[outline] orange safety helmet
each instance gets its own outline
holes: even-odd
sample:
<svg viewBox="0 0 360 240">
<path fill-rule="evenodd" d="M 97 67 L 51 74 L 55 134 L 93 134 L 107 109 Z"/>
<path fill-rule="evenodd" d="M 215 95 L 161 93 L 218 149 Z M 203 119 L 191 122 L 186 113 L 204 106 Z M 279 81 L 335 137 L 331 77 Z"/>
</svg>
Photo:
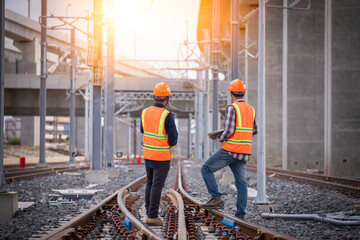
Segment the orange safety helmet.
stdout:
<svg viewBox="0 0 360 240">
<path fill-rule="evenodd" d="M 166 83 L 162 82 L 161 82 L 157 84 L 156 84 L 153 91 L 153 95 L 159 97 L 166 97 L 171 95 L 170 88 Z"/>
<path fill-rule="evenodd" d="M 231 83 L 230 83 L 228 91 L 233 92 L 245 92 L 246 90 L 245 84 L 242 80 L 238 79 L 233 80 Z"/>
</svg>

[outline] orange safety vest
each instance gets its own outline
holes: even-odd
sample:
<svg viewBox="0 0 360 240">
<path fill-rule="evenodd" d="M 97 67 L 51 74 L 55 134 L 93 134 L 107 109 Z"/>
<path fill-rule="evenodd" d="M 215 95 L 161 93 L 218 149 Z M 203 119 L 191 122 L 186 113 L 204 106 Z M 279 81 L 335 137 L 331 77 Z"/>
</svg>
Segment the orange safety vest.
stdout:
<svg viewBox="0 0 360 240">
<path fill-rule="evenodd" d="M 251 150 L 253 131 L 253 127 L 255 116 L 255 111 L 252 106 L 245 102 L 236 102 L 230 105 L 235 108 L 236 114 L 236 128 L 233 134 L 229 136 L 221 148 L 227 151 L 235 153 L 251 154 Z"/>
<path fill-rule="evenodd" d="M 164 108 L 152 106 L 147 108 L 142 111 L 141 119 L 144 132 L 143 137 L 143 150 L 144 158 L 150 160 L 162 161 L 166 161 L 171 160 L 171 156 L 170 147 L 168 140 L 168 136 L 165 127 L 165 120 L 170 112 Z"/>
</svg>

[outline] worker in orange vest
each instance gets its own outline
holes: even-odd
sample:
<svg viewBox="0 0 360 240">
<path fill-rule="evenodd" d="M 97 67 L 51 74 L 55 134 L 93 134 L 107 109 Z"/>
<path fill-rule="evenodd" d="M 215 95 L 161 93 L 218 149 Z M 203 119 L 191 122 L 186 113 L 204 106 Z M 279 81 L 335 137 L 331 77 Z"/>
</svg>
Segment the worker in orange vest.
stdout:
<svg viewBox="0 0 360 240">
<path fill-rule="evenodd" d="M 162 82 L 155 85 L 153 96 L 155 104 L 143 110 L 141 116 L 141 124 L 140 129 L 143 134 L 143 155 L 144 155 L 147 178 L 145 193 L 145 204 L 147 217 L 146 222 L 149 225 L 158 226 L 162 226 L 163 222 L 158 216 L 158 212 L 162 189 L 164 185 L 170 167 L 171 153 L 171 147 L 177 144 L 178 135 L 173 114 L 165 109 L 171 94 L 169 86 L 166 83 Z"/>
<path fill-rule="evenodd" d="M 246 162 L 250 159 L 251 155 L 252 138 L 257 132 L 257 125 L 255 117 L 255 111 L 252 106 L 245 102 L 244 97 L 246 90 L 244 82 L 238 79 L 236 79 L 231 82 L 228 90 L 230 93 L 233 103 L 227 106 L 224 123 L 224 131 L 217 135 L 209 135 L 210 138 L 224 143 L 221 148 L 208 159 L 201 168 L 201 172 L 208 191 L 211 196 L 210 200 L 200 206 L 206 208 L 224 208 L 224 203 L 221 199 L 221 193 L 219 193 L 217 184 L 213 173 L 227 166 L 229 166 L 234 175 L 235 181 L 235 185 L 237 189 L 237 209 L 235 216 L 243 219 L 245 215 L 245 211 L 247 202 Z"/>
</svg>

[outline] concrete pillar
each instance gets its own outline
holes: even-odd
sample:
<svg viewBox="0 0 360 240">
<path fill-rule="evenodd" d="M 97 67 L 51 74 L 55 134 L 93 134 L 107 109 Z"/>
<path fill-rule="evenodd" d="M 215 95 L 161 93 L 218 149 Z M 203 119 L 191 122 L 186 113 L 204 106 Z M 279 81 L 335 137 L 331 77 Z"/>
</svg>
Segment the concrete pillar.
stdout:
<svg viewBox="0 0 360 240">
<path fill-rule="evenodd" d="M 83 117 L 76 117 L 75 130 L 75 149 L 85 149 L 85 118 Z"/>
<path fill-rule="evenodd" d="M 18 192 L 4 192 L 0 193 L 0 207 L 1 205 L 0 212 L 0 224 L 2 224 L 8 222 L 14 215 L 17 212 L 18 208 Z"/>
<path fill-rule="evenodd" d="M 21 117 L 21 123 L 22 121 L 21 130 L 21 145 L 26 146 L 38 146 L 39 144 L 39 130 L 40 124 L 39 117 L 35 117 L 29 116 L 31 117 Z"/>
<path fill-rule="evenodd" d="M 35 37 L 33 41 L 23 42 L 14 41 L 13 45 L 20 49 L 22 52 L 22 64 L 24 68 L 24 72 L 30 74 L 35 74 L 40 75 L 40 60 L 41 56 L 40 55 L 40 51 L 41 47 L 39 38 Z"/>
</svg>

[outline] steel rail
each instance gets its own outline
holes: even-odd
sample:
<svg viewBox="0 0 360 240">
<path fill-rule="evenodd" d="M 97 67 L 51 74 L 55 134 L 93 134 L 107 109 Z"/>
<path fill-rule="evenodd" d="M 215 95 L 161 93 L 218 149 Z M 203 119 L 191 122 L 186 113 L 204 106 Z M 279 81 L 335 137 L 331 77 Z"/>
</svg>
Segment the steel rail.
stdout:
<svg viewBox="0 0 360 240">
<path fill-rule="evenodd" d="M 282 234 L 274 232 L 259 225 L 251 223 L 251 224 L 231 215 L 229 215 L 220 211 L 212 209 L 206 209 L 210 214 L 215 216 L 217 220 L 221 220 L 225 217 L 229 218 L 235 221 L 240 228 L 241 232 L 252 237 L 257 237 L 258 239 L 271 240 L 275 239 L 280 240 L 291 240 L 295 238 Z M 179 190 L 183 197 L 193 203 L 199 208 L 200 203 L 184 190 L 181 174 L 181 163 L 179 160 L 178 165 L 178 184 Z"/>
<path fill-rule="evenodd" d="M 290 173 L 294 175 L 308 177 L 317 179 L 330 182 L 334 182 L 337 183 L 350 185 L 360 187 L 360 180 L 348 178 L 344 178 L 332 176 L 328 176 L 320 174 L 311 173 L 301 172 L 296 172 L 287 170 L 272 168 L 267 168 L 267 170 L 275 172 L 288 173 Z"/>
<path fill-rule="evenodd" d="M 178 192 L 173 189 L 169 189 L 169 194 L 173 195 L 175 198 L 176 199 L 171 198 L 173 202 L 174 205 L 177 205 L 178 213 L 178 232 L 177 239 L 180 240 L 185 240 L 187 239 L 187 235 L 185 219 L 185 213 L 184 204 L 183 200 L 181 196 Z"/>
<path fill-rule="evenodd" d="M 143 235 L 143 239 L 148 239 L 161 240 L 163 239 L 154 232 L 149 228 L 144 225 L 143 223 L 130 213 L 126 207 L 124 201 L 123 203 L 123 198 L 127 195 L 133 190 L 138 189 L 141 185 L 145 183 L 146 179 L 146 175 L 144 175 L 122 188 L 120 190 L 117 195 L 119 197 L 117 198 L 118 204 L 120 209 L 138 231 L 139 235 Z"/>
<path fill-rule="evenodd" d="M 84 165 L 84 166 L 64 168 L 58 168 L 60 169 L 53 168 L 41 170 L 30 171 L 22 172 L 6 173 L 5 175 L 5 179 L 6 181 L 10 181 L 28 178 L 34 177 L 38 177 L 48 175 L 54 174 L 71 171 L 77 171 L 82 170 L 89 169 L 89 165 Z"/>
<path fill-rule="evenodd" d="M 9 171 L 5 173 L 5 177 L 9 177 L 23 175 L 35 173 L 39 173 L 49 171 L 67 170 L 72 169 L 77 169 L 87 167 L 89 167 L 88 163 L 87 165 L 77 166 L 71 165 L 73 166 L 67 166 L 51 167 L 33 168 L 16 170 L 16 171 Z"/>
<path fill-rule="evenodd" d="M 359 181 L 357 180 L 346 179 L 312 174 L 289 171 L 285 170 L 271 169 L 267 168 L 266 173 L 268 175 L 273 174 L 277 177 L 295 181 L 299 181 L 303 182 L 310 183 L 326 187 L 330 187 L 337 190 L 344 192 L 349 192 L 356 195 L 360 195 L 360 187 L 352 186 L 353 184 L 357 185 Z M 255 171 L 255 168 L 252 166 L 248 166 L 249 171 Z M 346 184 L 342 183 L 346 182 Z"/>
</svg>

